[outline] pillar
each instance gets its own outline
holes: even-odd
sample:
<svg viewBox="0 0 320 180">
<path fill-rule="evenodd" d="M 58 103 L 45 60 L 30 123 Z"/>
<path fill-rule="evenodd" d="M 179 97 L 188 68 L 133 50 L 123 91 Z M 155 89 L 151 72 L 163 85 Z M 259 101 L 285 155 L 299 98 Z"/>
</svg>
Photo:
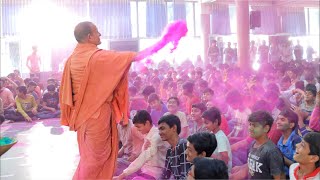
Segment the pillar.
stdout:
<svg viewBox="0 0 320 180">
<path fill-rule="evenodd" d="M 203 52 L 203 60 L 205 65 L 207 65 L 209 62 L 208 55 L 207 57 L 209 45 L 210 29 L 210 6 L 204 3 L 202 3 L 201 6 L 201 15 L 200 13 L 201 19 L 201 40 L 203 47 L 202 46 Z"/>
<path fill-rule="evenodd" d="M 249 41 L 249 26 L 250 28 L 249 19 L 249 4 L 248 0 L 236 0 L 235 2 L 236 6 L 237 24 L 237 31 L 238 51 L 238 64 L 241 70 L 245 71 L 247 70 L 251 70 L 250 58 L 249 51 L 250 46 Z"/>
</svg>

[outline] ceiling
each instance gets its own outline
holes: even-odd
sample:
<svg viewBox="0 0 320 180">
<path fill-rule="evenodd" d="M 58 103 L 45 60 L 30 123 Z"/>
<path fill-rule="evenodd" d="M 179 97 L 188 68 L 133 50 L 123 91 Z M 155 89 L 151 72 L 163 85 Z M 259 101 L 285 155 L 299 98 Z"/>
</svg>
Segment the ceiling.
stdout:
<svg viewBox="0 0 320 180">
<path fill-rule="evenodd" d="M 303 7 L 315 7 L 319 8 L 320 4 L 320 1 L 318 0 L 249 0 L 249 4 L 252 5 L 259 6 L 286 6 Z M 235 4 L 235 1 L 237 0 L 199 0 L 199 2 L 204 3 L 225 4 Z M 240 0 L 238 1 L 242 1 L 244 0 Z"/>
<path fill-rule="evenodd" d="M 319 8 L 320 6 L 320 1 L 318 0 L 249 0 L 249 4 L 251 5 L 260 6 L 280 6 L 307 7 L 314 7 Z M 193 1 L 208 4 L 212 4 L 210 3 L 217 4 L 235 4 L 235 1 L 245 1 L 243 0 L 163 0 L 166 1 L 174 1 L 178 2 L 189 1 Z M 89 1 L 91 2 L 95 1 L 100 2 L 115 1 L 119 2 L 120 1 L 125 1 L 123 0 L 47 0 L 49 1 L 65 3 L 67 2 L 76 3 L 84 2 L 84 3 Z M 28 4 L 32 2 L 33 1 L 44 1 L 42 0 L 0 0 L 1 2 L 0 4 Z M 138 0 L 141 1 L 145 1 L 143 0 Z"/>
</svg>

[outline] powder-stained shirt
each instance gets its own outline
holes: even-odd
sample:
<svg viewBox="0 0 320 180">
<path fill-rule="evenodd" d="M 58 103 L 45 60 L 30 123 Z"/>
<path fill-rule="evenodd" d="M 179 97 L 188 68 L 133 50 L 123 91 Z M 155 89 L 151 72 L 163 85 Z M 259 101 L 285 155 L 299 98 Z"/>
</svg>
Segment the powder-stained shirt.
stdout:
<svg viewBox="0 0 320 180">
<path fill-rule="evenodd" d="M 257 148 L 254 147 L 255 141 L 253 143 L 250 149 L 248 157 L 248 161 L 249 175 L 249 179 L 273 179 L 273 176 L 278 175 L 284 173 L 284 161 L 283 157 L 281 153 L 274 143 L 270 140 L 269 139 L 266 143 Z"/>
<path fill-rule="evenodd" d="M 284 145 L 283 141 L 284 137 L 282 135 L 277 144 L 277 146 L 282 153 L 284 157 L 288 158 L 289 160 L 294 161 L 293 156 L 295 153 L 296 148 L 296 144 L 300 143 L 301 141 L 301 137 L 294 131 L 292 131 L 292 132 Z M 286 175 L 289 176 L 289 167 L 285 166 Z"/>
<path fill-rule="evenodd" d="M 166 151 L 169 147 L 169 144 L 166 142 L 161 140 L 158 129 L 154 126 L 153 126 L 144 139 L 144 143 L 142 147 L 142 150 L 138 157 L 122 172 L 126 174 L 130 175 L 138 171 L 140 169 L 142 173 L 147 174 L 156 178 L 157 179 L 161 176 L 161 172 L 165 162 L 165 155 Z M 150 147 L 149 147 L 145 150 L 144 145 L 145 147 L 148 140 L 150 143 Z"/>
<path fill-rule="evenodd" d="M 184 179 L 187 177 L 187 173 L 190 167 L 191 167 L 191 163 L 186 161 L 186 153 L 185 153 L 187 146 L 187 141 L 184 139 L 179 139 L 179 140 L 178 144 L 174 147 L 167 150 L 165 165 L 165 168 L 160 179 L 169 179 L 171 175 L 172 174 L 175 179 Z"/>
</svg>

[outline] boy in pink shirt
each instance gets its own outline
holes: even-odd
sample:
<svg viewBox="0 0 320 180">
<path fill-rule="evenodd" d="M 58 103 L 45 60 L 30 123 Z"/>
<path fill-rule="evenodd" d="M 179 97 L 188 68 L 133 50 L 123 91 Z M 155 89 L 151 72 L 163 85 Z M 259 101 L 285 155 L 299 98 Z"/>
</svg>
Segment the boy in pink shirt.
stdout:
<svg viewBox="0 0 320 180">
<path fill-rule="evenodd" d="M 316 105 L 312 112 L 309 123 L 309 126 L 312 130 L 317 131 L 319 132 L 320 130 L 320 91 L 318 91 L 316 99 Z"/>
</svg>

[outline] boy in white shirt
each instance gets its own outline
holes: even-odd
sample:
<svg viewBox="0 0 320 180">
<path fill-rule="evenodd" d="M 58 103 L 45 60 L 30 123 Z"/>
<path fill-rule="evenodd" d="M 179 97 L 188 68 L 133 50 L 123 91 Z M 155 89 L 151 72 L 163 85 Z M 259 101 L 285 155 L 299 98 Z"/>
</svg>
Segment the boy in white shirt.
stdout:
<svg viewBox="0 0 320 180">
<path fill-rule="evenodd" d="M 206 126 L 206 128 L 212 132 L 216 136 L 217 144 L 218 144 L 216 149 L 211 157 L 222 160 L 225 162 L 228 168 L 228 172 L 230 173 L 232 168 L 232 158 L 231 147 L 229 141 L 227 137 L 221 129 L 220 131 L 221 117 L 220 110 L 215 107 L 213 107 L 203 112 L 202 117 Z"/>
<path fill-rule="evenodd" d="M 319 180 L 320 178 L 320 159 L 319 161 L 320 155 L 320 133 L 314 132 L 310 132 L 304 136 L 302 142 L 296 145 L 296 152 L 293 157 L 294 159 L 297 163 L 292 164 L 290 167 L 289 173 L 290 179 L 295 180 L 300 179 L 315 180 Z"/>
<path fill-rule="evenodd" d="M 138 130 L 140 132 L 145 135 L 144 142 L 141 153 L 120 175 L 113 178 L 118 180 L 126 179 L 130 179 L 134 177 L 136 178 L 153 179 L 157 179 L 161 176 L 162 170 L 165 164 L 166 152 L 170 145 L 166 142 L 161 140 L 158 130 L 155 126 L 153 126 L 151 117 L 149 113 L 144 110 L 139 110 L 133 119 L 133 124 Z M 144 147 L 147 146 L 147 148 Z"/>
<path fill-rule="evenodd" d="M 121 174 L 123 170 L 127 168 L 130 164 L 132 162 L 141 154 L 141 150 L 144 143 L 144 136 L 139 132 L 138 132 L 137 128 L 133 125 L 132 120 L 129 119 L 128 125 L 124 125 L 121 120 L 121 122 L 117 125 L 119 141 L 121 142 L 121 148 L 119 149 L 117 161 L 117 166 L 116 171 L 114 175 L 117 176 Z"/>
</svg>

